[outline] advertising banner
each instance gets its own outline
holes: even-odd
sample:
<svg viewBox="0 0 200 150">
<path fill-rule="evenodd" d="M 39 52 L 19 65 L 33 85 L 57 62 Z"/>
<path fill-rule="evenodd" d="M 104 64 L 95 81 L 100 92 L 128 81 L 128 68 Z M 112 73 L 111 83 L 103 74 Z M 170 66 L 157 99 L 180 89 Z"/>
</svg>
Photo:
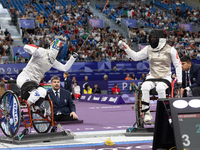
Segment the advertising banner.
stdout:
<svg viewBox="0 0 200 150">
<path fill-rule="evenodd" d="M 180 29 L 181 28 L 184 28 L 186 32 L 187 31 L 191 31 L 192 32 L 193 31 L 192 24 L 179 24 Z"/>
<path fill-rule="evenodd" d="M 103 19 L 90 19 L 90 24 L 94 27 L 104 28 L 103 27 Z"/>
<path fill-rule="evenodd" d="M 135 28 L 136 26 L 136 20 L 134 19 L 123 19 L 123 23 L 127 25 L 128 27 Z"/>
<path fill-rule="evenodd" d="M 34 25 L 34 20 L 32 19 L 20 19 L 20 24 L 21 28 L 35 28 Z"/>
<path fill-rule="evenodd" d="M 108 94 L 111 94 L 111 90 L 114 86 L 114 84 L 117 84 L 119 89 L 120 89 L 120 93 L 123 94 L 131 94 L 130 90 L 129 89 L 131 83 L 134 82 L 136 82 L 134 83 L 138 86 L 141 85 L 142 81 L 143 80 L 115 80 L 113 81 L 108 81 Z"/>
<path fill-rule="evenodd" d="M 19 55 L 20 56 L 25 57 L 23 58 L 28 57 L 29 57 L 29 53 L 26 52 L 23 47 L 14 47 L 12 48 L 13 50 L 14 56 L 15 56 L 17 52 Z"/>
<path fill-rule="evenodd" d="M 125 104 L 124 100 L 122 99 L 121 95 L 114 95 L 98 94 L 82 94 L 79 100 L 79 101 L 88 102 L 100 103 L 107 104 L 116 105 Z"/>
</svg>

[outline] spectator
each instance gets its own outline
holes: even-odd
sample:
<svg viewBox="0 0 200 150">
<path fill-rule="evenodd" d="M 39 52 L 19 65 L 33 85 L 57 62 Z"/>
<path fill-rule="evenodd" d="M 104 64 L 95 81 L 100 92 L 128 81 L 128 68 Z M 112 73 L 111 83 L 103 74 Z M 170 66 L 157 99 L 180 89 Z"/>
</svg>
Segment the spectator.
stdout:
<svg viewBox="0 0 200 150">
<path fill-rule="evenodd" d="M 84 89 L 83 92 L 85 94 L 92 94 L 92 90 L 88 84 L 86 84 Z"/>
<path fill-rule="evenodd" d="M 132 80 L 132 78 L 131 78 L 129 73 L 127 73 L 127 78 L 126 76 L 125 80 Z"/>
<path fill-rule="evenodd" d="M 69 77 L 70 75 L 66 72 L 63 73 L 64 81 L 64 89 L 70 92 L 71 93 L 72 92 L 71 83 L 71 79 Z"/>
<path fill-rule="evenodd" d="M 142 73 L 142 78 L 141 76 L 140 80 L 143 80 L 143 83 L 146 79 L 145 75 L 146 74 Z"/>
<path fill-rule="evenodd" d="M 85 76 L 83 81 L 88 81 L 88 76 Z"/>
<path fill-rule="evenodd" d="M 5 64 L 9 64 L 10 62 L 9 63 L 8 59 L 6 59 Z"/>
<path fill-rule="evenodd" d="M 121 17 L 119 13 L 118 16 L 116 18 L 116 22 L 117 24 L 121 24 Z"/>
<path fill-rule="evenodd" d="M 137 80 L 137 77 L 136 79 L 134 72 L 131 76 L 132 80 Z"/>
<path fill-rule="evenodd" d="M 120 89 L 119 89 L 117 84 L 115 83 L 113 88 L 111 90 L 112 94 L 116 94 L 119 95 L 120 93 Z"/>
<path fill-rule="evenodd" d="M 30 53 L 29 56 L 27 60 L 29 61 L 31 59 L 32 55 Z"/>
<path fill-rule="evenodd" d="M 4 35 L 6 36 L 11 33 L 8 32 L 8 30 L 7 28 L 4 32 Z"/>
<path fill-rule="evenodd" d="M 79 99 L 80 95 L 81 97 L 80 91 L 80 87 L 77 82 L 74 82 L 74 89 L 75 99 Z"/>
<path fill-rule="evenodd" d="M 108 76 L 106 75 L 104 75 L 103 79 L 104 77 L 104 81 L 108 81 Z"/>
<path fill-rule="evenodd" d="M 100 34 L 96 34 L 94 38 L 96 42 L 100 42 L 100 38 L 101 39 L 99 35 Z"/>
<path fill-rule="evenodd" d="M 5 82 L 2 82 L 1 80 L 0 85 L 0 97 L 4 94 L 6 90 L 5 87 Z"/>
<path fill-rule="evenodd" d="M 0 64 L 4 64 L 4 63 L 1 56 L 0 57 Z"/>
<path fill-rule="evenodd" d="M 5 38 L 5 36 L 2 29 L 1 32 L 0 37 L 3 41 Z"/>
<path fill-rule="evenodd" d="M 92 89 L 92 93 L 95 94 L 101 94 L 101 91 L 99 87 L 98 88 L 98 84 L 94 84 L 94 87 Z"/>
<path fill-rule="evenodd" d="M 78 82 L 76 80 L 76 77 L 74 75 L 72 78 L 72 83 Z"/>
<path fill-rule="evenodd" d="M 88 25 L 86 18 L 84 18 L 83 23 L 84 30 Z"/>
<path fill-rule="evenodd" d="M 4 52 L 4 50 L 1 44 L 0 45 L 0 57 L 3 56 Z"/>
<path fill-rule="evenodd" d="M 2 77 L 0 82 L 2 82 L 7 83 L 8 81 L 7 79 L 6 81 L 4 77 Z"/>
<path fill-rule="evenodd" d="M 116 65 L 114 66 L 113 67 L 111 71 L 117 71 L 117 66 Z"/>
<path fill-rule="evenodd" d="M 136 98 L 135 92 L 138 88 L 136 84 L 134 83 L 136 82 L 131 82 L 129 89 L 132 95 L 133 93 Z"/>
<path fill-rule="evenodd" d="M 84 32 L 82 36 L 81 36 L 85 41 L 87 39 L 88 35 L 86 32 L 86 30 L 84 30 Z"/>
<path fill-rule="evenodd" d="M 25 63 L 25 60 L 21 54 L 18 61 L 18 63 Z"/>
<path fill-rule="evenodd" d="M 54 121 L 73 121 L 78 119 L 78 116 L 76 114 L 76 108 L 73 102 L 71 97 L 70 92 L 69 92 L 65 90 L 60 88 L 60 78 L 57 76 L 53 76 L 51 79 L 51 83 L 52 89 L 49 90 L 50 97 L 53 103 L 54 110 L 53 108 L 54 114 Z"/>
<path fill-rule="evenodd" d="M 23 36 L 23 43 L 26 43 L 26 45 L 29 37 L 28 31 L 27 33 L 26 29 L 25 32 Z"/>
</svg>

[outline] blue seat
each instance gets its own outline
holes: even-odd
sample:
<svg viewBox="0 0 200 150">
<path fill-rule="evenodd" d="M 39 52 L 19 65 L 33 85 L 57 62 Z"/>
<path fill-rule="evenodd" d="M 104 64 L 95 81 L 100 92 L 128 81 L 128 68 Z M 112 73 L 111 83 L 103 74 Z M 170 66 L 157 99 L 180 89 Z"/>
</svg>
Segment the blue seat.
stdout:
<svg viewBox="0 0 200 150">
<path fill-rule="evenodd" d="M 149 22 L 148 24 L 146 21 L 145 26 L 149 26 Z"/>
</svg>

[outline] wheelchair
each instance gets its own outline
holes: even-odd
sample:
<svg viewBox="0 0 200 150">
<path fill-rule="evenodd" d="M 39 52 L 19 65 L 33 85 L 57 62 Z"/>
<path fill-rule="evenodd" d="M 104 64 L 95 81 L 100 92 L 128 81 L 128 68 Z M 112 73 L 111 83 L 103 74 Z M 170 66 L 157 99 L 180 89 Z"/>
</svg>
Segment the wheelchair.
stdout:
<svg viewBox="0 0 200 150">
<path fill-rule="evenodd" d="M 140 85 L 136 91 L 135 105 L 135 109 L 136 121 L 131 127 L 127 129 L 127 132 L 132 132 L 136 131 L 136 129 L 140 128 L 144 128 L 144 125 L 154 125 L 154 122 L 144 122 L 144 115 L 141 111 L 142 107 L 142 94 L 141 87 Z M 168 98 L 181 97 L 180 88 L 178 84 L 175 83 L 177 83 L 177 79 L 176 78 L 171 82 L 167 81 L 169 80 L 163 79 L 148 79 L 144 81 L 161 82 L 167 83 L 168 87 L 166 90 L 166 98 Z M 151 94 L 150 100 L 155 100 L 159 99 L 155 96 L 158 95 L 158 94 L 155 88 L 154 88 L 150 90 L 150 96 Z M 152 112 L 151 110 L 150 112 Z"/>
<path fill-rule="evenodd" d="M 46 115 L 42 114 L 40 110 L 34 110 L 34 104 L 30 106 L 28 104 L 27 100 L 22 97 L 16 95 L 16 92 L 15 92 L 11 90 L 7 90 L 2 96 L 0 100 L 0 127 L 2 130 L 5 136 L 12 138 L 16 136 L 19 130 L 21 124 L 23 124 L 25 128 L 22 132 L 22 133 L 17 136 L 20 140 L 24 135 L 28 134 L 28 128 L 34 128 L 37 133 L 46 133 L 50 130 L 51 126 L 56 127 L 56 122 L 54 122 L 53 117 L 53 104 L 51 100 L 47 96 L 42 100 L 40 105 L 44 108 L 46 109 Z M 21 92 L 23 92 L 22 89 Z"/>
</svg>

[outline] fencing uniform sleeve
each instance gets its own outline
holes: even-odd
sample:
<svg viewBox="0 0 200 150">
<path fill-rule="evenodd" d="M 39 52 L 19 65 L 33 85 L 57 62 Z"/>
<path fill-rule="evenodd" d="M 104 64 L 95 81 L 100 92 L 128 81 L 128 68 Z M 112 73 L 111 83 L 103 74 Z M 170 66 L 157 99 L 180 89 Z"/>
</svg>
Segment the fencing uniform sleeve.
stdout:
<svg viewBox="0 0 200 150">
<path fill-rule="evenodd" d="M 42 56 L 41 55 L 43 52 L 43 48 L 40 48 L 34 45 L 30 44 L 26 44 L 24 47 L 24 50 L 30 54 L 36 57 Z"/>
<path fill-rule="evenodd" d="M 131 57 L 132 60 L 137 61 L 142 60 L 147 58 L 147 47 L 149 46 L 144 47 L 143 49 L 138 52 L 136 52 L 131 49 L 130 48 L 126 43 L 123 42 L 119 43 L 120 48 L 122 44 L 123 48 L 127 54 Z"/>
<path fill-rule="evenodd" d="M 173 46 L 171 49 L 171 58 L 174 66 L 176 70 L 177 79 L 179 83 L 182 83 L 182 69 L 181 62 L 179 58 L 178 54 L 175 48 Z"/>
<path fill-rule="evenodd" d="M 59 70 L 60 71 L 64 71 L 65 72 L 69 70 L 75 61 L 77 59 L 72 56 L 70 58 L 65 65 L 64 65 L 58 61 L 56 59 L 54 62 L 52 67 Z"/>
</svg>

